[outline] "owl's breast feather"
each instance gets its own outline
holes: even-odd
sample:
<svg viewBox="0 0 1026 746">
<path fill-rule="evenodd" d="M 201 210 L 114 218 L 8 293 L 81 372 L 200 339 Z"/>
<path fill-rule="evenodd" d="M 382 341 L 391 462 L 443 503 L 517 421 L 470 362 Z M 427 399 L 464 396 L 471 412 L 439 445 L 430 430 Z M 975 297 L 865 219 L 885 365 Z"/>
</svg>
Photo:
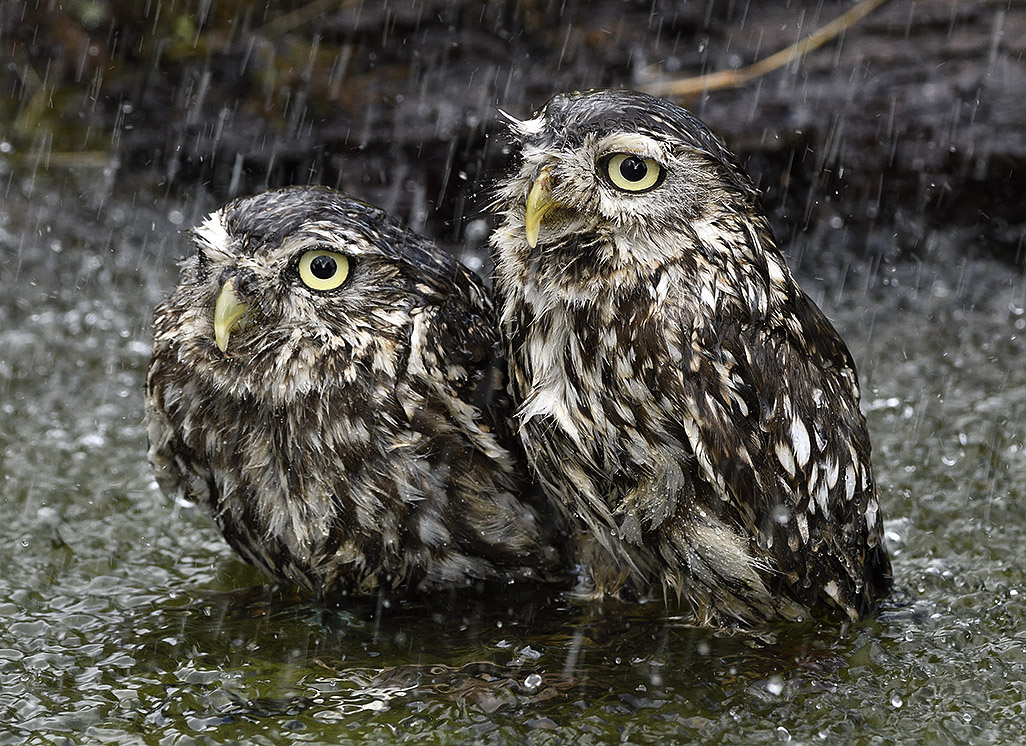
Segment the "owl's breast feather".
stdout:
<svg viewBox="0 0 1026 746">
<path fill-rule="evenodd" d="M 521 422 L 525 425 L 536 418 L 549 418 L 579 446 L 584 447 L 581 427 L 584 423 L 577 400 L 575 386 L 568 378 L 564 358 L 573 358 L 576 339 L 563 318 L 556 316 L 547 333 L 534 329 L 527 337 L 524 354 L 530 362 L 531 379 L 528 383 L 520 413 Z"/>
</svg>

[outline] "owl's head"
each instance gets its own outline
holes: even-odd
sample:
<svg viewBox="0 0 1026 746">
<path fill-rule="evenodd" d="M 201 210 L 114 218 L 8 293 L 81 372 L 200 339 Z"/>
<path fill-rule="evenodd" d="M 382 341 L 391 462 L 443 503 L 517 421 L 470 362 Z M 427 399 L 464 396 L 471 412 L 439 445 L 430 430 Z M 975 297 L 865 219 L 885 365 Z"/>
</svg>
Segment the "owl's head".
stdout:
<svg viewBox="0 0 1026 746">
<path fill-rule="evenodd" d="M 193 233 L 194 253 L 183 262 L 180 285 L 157 313 L 156 333 L 174 335 L 180 358 L 188 360 L 196 371 L 215 380 L 224 390 L 277 393 L 278 399 L 311 392 L 331 381 L 342 386 L 360 377 L 394 376 L 408 346 L 410 318 L 418 304 L 442 297 L 458 275 L 454 262 L 423 239 L 391 222 L 384 212 L 331 189 L 316 187 L 289 187 L 235 200 L 210 215 Z"/>
<path fill-rule="evenodd" d="M 757 200 L 755 189 L 735 158 L 699 119 L 683 108 L 646 94 L 625 90 L 602 90 L 555 95 L 532 119 L 513 123 L 513 130 L 522 142 L 520 170 L 500 192 L 508 223 L 520 234 L 504 237 L 540 253 L 567 250 L 587 254 L 589 250 L 610 255 L 594 257 L 597 262 L 644 264 L 663 261 L 680 252 L 680 232 L 726 215 L 752 212 Z"/>
</svg>

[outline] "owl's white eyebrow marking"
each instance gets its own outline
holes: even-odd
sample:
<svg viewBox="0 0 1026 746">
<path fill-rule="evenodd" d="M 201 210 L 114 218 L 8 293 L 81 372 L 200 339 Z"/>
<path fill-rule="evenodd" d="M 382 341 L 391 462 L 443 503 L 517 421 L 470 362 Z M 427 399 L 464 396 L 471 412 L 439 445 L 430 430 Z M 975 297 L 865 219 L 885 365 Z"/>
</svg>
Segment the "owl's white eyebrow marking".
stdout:
<svg viewBox="0 0 1026 746">
<path fill-rule="evenodd" d="M 522 136 L 527 137 L 538 134 L 543 131 L 545 124 L 545 119 L 541 116 L 535 118 L 524 120 L 518 120 L 508 115 L 503 114 L 509 118 L 514 127 Z"/>
<path fill-rule="evenodd" d="M 540 116 L 532 119 L 522 120 L 511 114 L 501 109 L 497 109 L 498 113 L 508 122 L 510 129 L 524 138 L 528 138 L 541 132 L 544 128 L 544 117 Z"/>
<path fill-rule="evenodd" d="M 223 221 L 223 212 L 219 210 L 211 214 L 198 226 L 194 229 L 193 234 L 197 242 L 201 242 L 212 251 L 220 253 L 227 253 L 232 240 L 230 235 Z"/>
<path fill-rule="evenodd" d="M 659 141 L 639 133 L 615 133 L 602 138 L 598 143 L 597 148 L 600 152 L 625 151 L 646 157 L 652 158 L 658 161 L 665 162 L 667 157 L 666 147 Z"/>
<path fill-rule="evenodd" d="M 512 126 L 518 127 L 522 122 L 522 120 L 500 108 L 497 110 L 498 114 L 506 120 Z"/>
<path fill-rule="evenodd" d="M 301 234 L 287 238 L 283 244 L 283 248 L 289 251 L 298 251 L 302 249 L 329 246 L 334 248 L 343 253 L 352 254 L 364 246 L 364 240 L 356 233 L 352 233 L 333 225 L 326 225 L 315 224 L 305 226 Z"/>
</svg>

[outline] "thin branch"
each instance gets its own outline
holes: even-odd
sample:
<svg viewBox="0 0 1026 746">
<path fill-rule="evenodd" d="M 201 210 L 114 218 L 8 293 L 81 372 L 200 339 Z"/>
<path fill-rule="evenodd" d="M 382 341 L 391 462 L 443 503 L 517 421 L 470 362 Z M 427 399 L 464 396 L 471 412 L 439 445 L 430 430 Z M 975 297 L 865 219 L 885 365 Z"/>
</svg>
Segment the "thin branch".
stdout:
<svg viewBox="0 0 1026 746">
<path fill-rule="evenodd" d="M 312 21 L 327 12 L 350 4 L 352 0 L 313 0 L 313 1 L 293 11 L 280 16 L 258 28 L 253 32 L 265 37 L 276 37 L 294 30 Z"/>
<path fill-rule="evenodd" d="M 75 169 L 98 168 L 105 168 L 118 165 L 117 157 L 108 151 L 50 151 L 43 153 L 35 151 L 29 152 L 0 153 L 0 162 L 7 162 L 20 167 L 33 166 L 40 166 L 45 170 L 64 168 Z"/>
<path fill-rule="evenodd" d="M 734 70 L 725 70 L 701 76 L 655 82 L 645 85 L 641 89 L 654 95 L 680 97 L 698 94 L 713 90 L 736 87 L 783 67 L 838 36 L 888 0 L 862 0 L 858 4 L 822 28 L 782 50 L 751 65 Z"/>
</svg>

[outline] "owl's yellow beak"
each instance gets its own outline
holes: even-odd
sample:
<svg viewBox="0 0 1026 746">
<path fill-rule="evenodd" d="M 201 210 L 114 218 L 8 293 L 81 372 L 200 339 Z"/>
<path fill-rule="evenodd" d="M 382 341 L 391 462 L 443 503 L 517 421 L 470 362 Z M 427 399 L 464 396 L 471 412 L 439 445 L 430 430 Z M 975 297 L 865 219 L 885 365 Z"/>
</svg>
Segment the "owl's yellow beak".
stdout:
<svg viewBox="0 0 1026 746">
<path fill-rule="evenodd" d="M 525 220 L 526 238 L 529 245 L 532 249 L 537 245 L 541 224 L 545 216 L 555 208 L 558 203 L 552 199 L 549 167 L 544 167 L 539 173 L 533 183 L 526 202 Z"/>
<path fill-rule="evenodd" d="M 249 311 L 249 306 L 239 300 L 235 290 L 234 279 L 230 279 L 223 285 L 215 305 L 214 314 L 214 322 L 215 340 L 218 347 L 222 352 L 226 351 L 231 333 L 242 326 L 245 314 Z"/>
</svg>

